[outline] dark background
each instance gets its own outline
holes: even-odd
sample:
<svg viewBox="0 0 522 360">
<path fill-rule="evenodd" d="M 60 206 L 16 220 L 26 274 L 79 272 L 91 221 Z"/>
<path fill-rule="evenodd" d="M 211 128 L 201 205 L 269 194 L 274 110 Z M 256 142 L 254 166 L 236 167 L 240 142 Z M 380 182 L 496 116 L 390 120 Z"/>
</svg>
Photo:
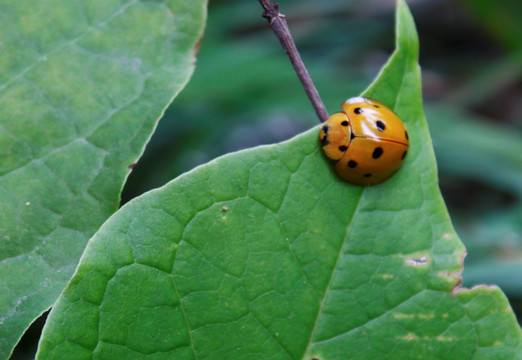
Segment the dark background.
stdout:
<svg viewBox="0 0 522 360">
<path fill-rule="evenodd" d="M 511 0 L 408 0 L 417 25 L 420 39 L 420 61 L 423 73 L 423 88 L 426 114 L 437 158 L 441 189 L 457 232 L 468 249 L 463 276 L 465 287 L 484 283 L 499 285 L 508 297 L 520 321 L 522 314 L 522 84 L 522 2 Z M 123 203 L 149 190 L 163 185 L 180 174 L 225 153 L 257 145 L 282 141 L 317 124 L 318 120 L 287 58 L 274 35 L 260 16 L 262 9 L 256 0 L 211 0 L 207 27 L 193 78 L 167 111 L 143 156 L 129 178 L 122 196 Z M 371 82 L 394 48 L 394 0 L 280 0 L 281 12 L 285 14 L 299 50 L 329 112 L 339 111 L 341 102 L 362 92 Z M 31 326 L 11 359 L 33 359 L 44 317 Z"/>
</svg>

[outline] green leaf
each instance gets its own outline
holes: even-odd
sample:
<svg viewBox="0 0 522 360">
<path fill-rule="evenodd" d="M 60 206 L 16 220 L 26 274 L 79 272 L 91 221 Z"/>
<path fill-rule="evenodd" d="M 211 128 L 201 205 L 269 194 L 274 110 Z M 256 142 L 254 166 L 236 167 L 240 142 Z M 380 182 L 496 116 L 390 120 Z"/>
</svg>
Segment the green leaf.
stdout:
<svg viewBox="0 0 522 360">
<path fill-rule="evenodd" d="M 0 45 L 3 55 L 0 59 L 0 176 L 0 290 L 0 358 L 7 358 L 23 332 L 34 319 L 52 305 L 70 278 L 88 239 L 117 208 L 122 184 L 142 151 L 164 109 L 187 82 L 193 70 L 196 44 L 201 35 L 205 17 L 205 0 L 187 2 L 178 0 L 152 1 L 90 0 L 81 2 L 64 0 L 7 0 L 0 3 Z"/>
<path fill-rule="evenodd" d="M 399 1 L 397 12 L 397 50 L 366 94 L 389 104 L 407 124 L 411 137 L 411 152 L 402 170 L 386 183 L 368 188 L 352 186 L 339 180 L 320 151 L 317 127 L 288 141 L 229 154 L 185 174 L 165 186 L 133 200 L 114 215 L 90 241 L 74 277 L 51 312 L 39 348 L 38 359 L 146 359 L 502 359 L 515 359 L 522 349 L 522 334 L 506 299 L 498 288 L 481 287 L 471 290 L 459 288 L 464 248 L 454 231 L 438 189 L 435 162 L 421 102 L 417 39 L 413 21 L 404 1 Z"/>
</svg>

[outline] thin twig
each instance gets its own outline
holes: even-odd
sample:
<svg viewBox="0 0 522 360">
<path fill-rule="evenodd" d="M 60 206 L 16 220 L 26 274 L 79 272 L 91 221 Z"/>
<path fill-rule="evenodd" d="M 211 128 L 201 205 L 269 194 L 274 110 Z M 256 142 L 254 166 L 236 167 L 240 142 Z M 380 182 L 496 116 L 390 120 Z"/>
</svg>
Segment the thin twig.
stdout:
<svg viewBox="0 0 522 360">
<path fill-rule="evenodd" d="M 278 5 L 277 3 L 273 3 L 269 0 L 259 0 L 265 11 L 262 16 L 269 20 L 269 25 L 281 43 L 291 62 L 309 98 L 321 122 L 325 122 L 328 117 L 328 113 L 322 101 L 304 64 L 296 47 L 285 19 L 285 16 L 279 12 Z"/>
</svg>

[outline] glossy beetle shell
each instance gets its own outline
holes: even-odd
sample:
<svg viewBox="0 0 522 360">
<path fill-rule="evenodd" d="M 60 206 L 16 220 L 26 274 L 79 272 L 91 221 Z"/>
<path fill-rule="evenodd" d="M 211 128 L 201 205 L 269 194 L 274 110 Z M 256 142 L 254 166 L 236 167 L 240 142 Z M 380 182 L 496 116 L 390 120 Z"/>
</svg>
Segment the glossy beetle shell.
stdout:
<svg viewBox="0 0 522 360">
<path fill-rule="evenodd" d="M 392 110 L 382 103 L 375 100 L 361 97 L 355 97 L 348 100 L 342 104 L 343 112 L 331 114 L 321 129 L 319 136 L 320 142 L 327 157 L 337 161 L 335 168 L 336 173 L 345 180 L 351 183 L 359 185 L 371 185 L 380 183 L 390 178 L 402 165 L 406 157 L 409 147 L 409 135 L 404 124 Z"/>
</svg>

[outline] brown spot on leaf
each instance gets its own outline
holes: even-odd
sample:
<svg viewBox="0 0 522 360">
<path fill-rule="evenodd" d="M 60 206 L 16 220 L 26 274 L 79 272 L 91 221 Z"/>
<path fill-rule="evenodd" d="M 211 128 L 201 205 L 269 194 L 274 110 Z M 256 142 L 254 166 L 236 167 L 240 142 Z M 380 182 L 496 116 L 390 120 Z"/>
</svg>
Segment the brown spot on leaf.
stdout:
<svg viewBox="0 0 522 360">
<path fill-rule="evenodd" d="M 196 56 L 198 55 L 201 44 L 202 39 L 201 37 L 194 47 L 195 55 Z"/>
</svg>

